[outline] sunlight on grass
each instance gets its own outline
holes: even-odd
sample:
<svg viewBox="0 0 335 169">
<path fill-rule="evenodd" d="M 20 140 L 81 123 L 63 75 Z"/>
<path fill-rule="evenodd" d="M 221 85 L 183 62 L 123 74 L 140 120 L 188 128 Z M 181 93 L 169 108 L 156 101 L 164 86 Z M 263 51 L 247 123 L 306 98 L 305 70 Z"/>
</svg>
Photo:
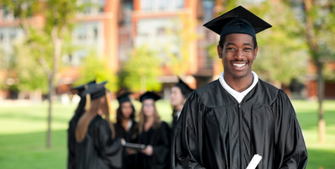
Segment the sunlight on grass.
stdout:
<svg viewBox="0 0 335 169">
<path fill-rule="evenodd" d="M 52 138 L 52 148 L 48 149 L 46 147 L 47 108 L 47 104 L 43 104 L 20 106 L 15 105 L 11 106 L 4 106 L 0 108 L 0 169 L 19 169 L 23 168 L 46 169 L 54 169 L 65 168 L 66 164 L 67 151 L 66 146 L 66 130 L 68 127 L 68 122 L 72 116 L 77 104 L 63 105 L 59 103 L 54 104 L 54 108 L 52 126 L 53 133 Z M 318 143 L 317 109 L 319 105 L 315 102 L 300 100 L 293 100 L 292 102 L 297 114 L 299 122 L 302 128 L 309 154 L 308 169 L 317 169 L 321 166 L 325 169 L 335 169 L 335 101 L 324 101 L 324 107 L 326 126 L 326 143 Z M 172 119 L 172 110 L 169 101 L 160 100 L 155 103 L 162 120 L 170 123 Z M 112 114 L 118 106 L 117 101 L 113 100 L 111 106 Z M 137 112 L 138 116 L 141 106 L 140 102 L 134 101 Z"/>
</svg>

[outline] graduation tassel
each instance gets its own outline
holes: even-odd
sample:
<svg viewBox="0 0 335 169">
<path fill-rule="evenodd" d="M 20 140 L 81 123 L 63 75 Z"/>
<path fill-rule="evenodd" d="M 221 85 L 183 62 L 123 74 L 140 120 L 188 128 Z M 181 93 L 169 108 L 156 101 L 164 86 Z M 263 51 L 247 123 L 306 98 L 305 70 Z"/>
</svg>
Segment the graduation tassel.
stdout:
<svg viewBox="0 0 335 169">
<path fill-rule="evenodd" d="M 88 111 L 89 111 L 91 102 L 90 94 L 86 94 L 86 101 L 85 110 Z"/>
</svg>

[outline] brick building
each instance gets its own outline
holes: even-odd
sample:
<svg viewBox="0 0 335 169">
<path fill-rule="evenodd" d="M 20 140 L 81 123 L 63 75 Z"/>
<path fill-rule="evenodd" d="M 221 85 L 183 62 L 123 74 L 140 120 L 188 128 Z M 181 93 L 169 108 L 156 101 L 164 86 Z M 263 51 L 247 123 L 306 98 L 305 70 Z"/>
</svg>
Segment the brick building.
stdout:
<svg viewBox="0 0 335 169">
<path fill-rule="evenodd" d="M 78 0 L 78 3 L 89 2 L 98 4 L 98 6 L 88 8 L 82 13 L 77 15 L 76 23 L 72 35 L 72 44 L 81 46 L 82 48 L 62 57 L 62 61 L 71 67 L 61 71 L 57 91 L 60 94 L 68 91 L 70 85 L 80 76 L 77 68 L 82 58 L 86 57 L 91 50 L 96 52 L 97 56 L 104 57 L 107 65 L 116 72 L 121 69 L 122 63 L 128 60 L 128 53 L 135 47 L 145 44 L 151 45 L 158 49 L 171 42 L 171 36 L 166 33 L 169 29 L 173 29 L 177 26 L 176 23 L 182 23 L 181 16 L 187 20 L 196 22 L 193 28 L 189 28 L 189 32 L 196 34 L 200 38 L 190 41 L 186 50 L 189 55 L 188 60 L 186 64 L 192 65 L 185 75 L 193 87 L 199 87 L 211 81 L 221 73 L 222 69 L 221 64 L 218 59 L 213 59 L 209 57 L 207 48 L 208 44 L 217 42 L 217 36 L 202 26 L 206 22 L 213 18 L 214 9 L 219 7 L 211 0 Z M 5 54 L 9 57 L 13 52 L 13 47 L 11 43 L 12 39 L 18 39 L 24 36 L 23 32 L 19 27 L 18 21 L 12 15 L 5 7 L 1 7 L 0 18 L 0 45 Z M 178 80 L 171 71 L 167 67 L 161 66 L 164 73 L 159 79 L 163 84 L 164 93 L 168 96 L 169 87 Z M 315 70 L 311 67 L 307 76 L 306 86 L 308 98 L 316 96 L 316 91 Z M 329 98 L 335 97 L 335 83 L 326 82 L 325 89 L 325 96 Z M 30 19 L 38 24 L 42 24 L 41 16 L 35 16 Z M 172 44 L 171 51 L 178 54 L 178 47 Z M 5 76 L 2 72 L 0 75 Z"/>
</svg>

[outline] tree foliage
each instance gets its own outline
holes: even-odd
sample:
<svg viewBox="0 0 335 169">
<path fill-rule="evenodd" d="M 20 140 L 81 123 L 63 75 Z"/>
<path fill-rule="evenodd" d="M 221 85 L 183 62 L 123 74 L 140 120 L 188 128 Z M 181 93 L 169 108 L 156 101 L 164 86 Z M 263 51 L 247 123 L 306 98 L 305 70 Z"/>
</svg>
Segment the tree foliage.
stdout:
<svg viewBox="0 0 335 169">
<path fill-rule="evenodd" d="M 38 60 L 34 58 L 28 56 L 32 56 L 31 51 L 28 46 L 24 45 L 22 41 L 16 41 L 14 44 L 14 50 L 15 56 L 12 57 L 15 58 L 15 66 L 13 69 L 15 70 L 17 78 L 19 79 L 18 88 L 21 91 L 31 91 L 40 90 L 44 93 L 47 93 L 47 78 L 44 71 L 41 66 L 37 66 L 35 65 L 39 65 Z"/>
<path fill-rule="evenodd" d="M 103 57 L 99 57 L 94 54 L 93 53 L 93 52 L 83 59 L 81 63 L 79 68 L 80 76 L 81 76 L 75 83 L 75 85 L 79 85 L 84 84 L 95 79 L 98 83 L 104 81 L 108 81 L 108 82 L 105 87 L 111 91 L 116 92 L 118 88 L 117 83 L 118 79 L 113 72 L 114 71 L 107 69 L 103 59 Z"/>
<path fill-rule="evenodd" d="M 306 72 L 306 68 L 308 57 L 307 47 L 303 38 L 303 27 L 297 19 L 290 6 L 280 2 L 272 2 L 266 1 L 260 4 L 249 7 L 254 13 L 269 22 L 273 27 L 261 33 L 257 36 L 257 40 L 259 47 L 259 51 L 255 62 L 254 63 L 253 68 L 259 75 L 259 76 L 268 81 L 273 83 L 278 82 L 282 84 L 289 85 L 292 79 L 297 79 L 303 82 Z M 288 18 L 296 18 L 296 19 L 286 19 Z"/>
<path fill-rule="evenodd" d="M 174 42 L 171 43 L 171 45 L 167 45 L 165 51 L 165 55 L 166 54 L 168 59 L 165 63 L 166 66 L 171 70 L 174 75 L 182 76 L 186 74 L 190 67 L 194 66 L 195 65 L 186 64 L 189 63 L 190 55 L 189 51 L 192 41 L 196 40 L 197 36 L 197 34 L 191 30 L 196 27 L 196 20 L 193 20 L 189 19 L 184 15 L 180 15 L 178 19 L 174 25 L 176 25 L 177 26 L 172 29 L 174 30 L 168 30 L 168 35 L 170 36 L 174 36 Z M 178 49 L 177 53 L 172 52 L 171 48 L 172 45 L 176 45 Z"/>
<path fill-rule="evenodd" d="M 149 91 L 153 90 L 158 91 L 161 87 L 161 83 L 158 82 L 157 77 L 161 74 L 161 70 L 160 66 L 161 64 L 160 59 L 153 50 L 148 47 L 144 45 L 136 48 L 132 51 L 128 60 L 125 64 L 123 69 L 120 73 L 120 86 L 129 89 L 133 91 L 144 91 L 148 90 Z"/>
<path fill-rule="evenodd" d="M 54 91 L 55 80 L 60 68 L 62 51 L 64 41 L 66 41 L 70 34 L 73 26 L 76 13 L 77 13 L 83 9 L 82 5 L 78 5 L 76 0 L 6 0 L 2 0 L 1 3 L 5 5 L 9 11 L 11 11 L 24 31 L 25 35 L 25 44 L 29 47 L 31 55 L 26 56 L 33 60 L 38 60 L 46 75 L 48 87 L 48 120 L 47 143 L 47 147 L 51 147 L 51 135 L 52 107 Z"/>
</svg>

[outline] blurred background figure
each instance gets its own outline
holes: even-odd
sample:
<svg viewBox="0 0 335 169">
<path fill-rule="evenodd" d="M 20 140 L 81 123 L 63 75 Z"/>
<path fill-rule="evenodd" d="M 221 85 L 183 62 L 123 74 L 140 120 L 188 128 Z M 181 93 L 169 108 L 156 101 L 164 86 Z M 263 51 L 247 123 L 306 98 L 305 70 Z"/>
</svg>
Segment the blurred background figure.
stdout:
<svg viewBox="0 0 335 169">
<path fill-rule="evenodd" d="M 138 144 L 145 144 L 146 148 L 139 153 L 138 154 L 136 162 L 137 162 L 137 168 L 142 169 L 164 169 L 169 168 L 170 160 L 170 137 L 169 128 L 167 122 L 161 121 L 155 105 L 155 101 L 159 100 L 161 97 L 156 94 L 152 92 L 147 92 L 139 97 L 142 104 L 140 115 L 140 120 L 139 131 Z"/>
<path fill-rule="evenodd" d="M 179 81 L 171 88 L 171 104 L 173 108 L 173 112 L 172 116 L 173 116 L 172 127 L 172 131 L 171 133 L 173 137 L 174 130 L 176 126 L 178 118 L 179 117 L 184 104 L 188 96 L 193 90 L 183 81 L 179 78 L 178 77 Z"/>
<path fill-rule="evenodd" d="M 138 124 L 135 120 L 136 112 L 135 108 L 131 101 L 130 96 L 128 96 L 132 93 L 126 92 L 124 93 L 119 95 L 117 98 L 119 105 L 119 106 L 116 111 L 116 118 L 117 120 L 115 124 L 114 123 L 115 128 L 116 138 L 121 138 L 125 139 L 126 142 L 135 143 L 136 143 L 137 139 L 138 131 Z M 136 168 L 135 163 L 136 151 L 131 149 L 125 148 L 124 147 L 123 154 L 122 162 L 123 164 L 123 169 L 132 169 Z"/>
<path fill-rule="evenodd" d="M 104 87 L 105 83 L 101 84 L 92 86 L 85 91 L 83 95 L 87 95 L 87 102 L 86 104 L 89 108 L 79 120 L 75 133 L 77 143 L 76 146 L 76 150 L 75 167 L 78 169 L 91 169 L 95 168 L 99 169 L 118 168 L 122 168 L 122 151 L 123 153 L 122 144 L 125 140 L 115 139 L 115 133 L 113 125 L 110 121 L 109 116 L 108 97 L 106 94 L 106 88 Z M 102 116 L 105 118 L 104 120 Z"/>
<path fill-rule="evenodd" d="M 67 168 L 70 169 L 75 169 L 75 154 L 76 150 L 75 149 L 76 145 L 75 134 L 75 130 L 77 123 L 81 116 L 85 113 L 86 98 L 87 97 L 82 95 L 86 89 L 95 84 L 96 84 L 95 80 L 93 81 L 91 81 L 86 84 L 73 88 L 72 90 L 76 90 L 78 92 L 76 93 L 80 98 L 80 100 L 78 105 L 76 109 L 74 114 L 69 123 L 68 133 L 68 161 Z"/>
</svg>

